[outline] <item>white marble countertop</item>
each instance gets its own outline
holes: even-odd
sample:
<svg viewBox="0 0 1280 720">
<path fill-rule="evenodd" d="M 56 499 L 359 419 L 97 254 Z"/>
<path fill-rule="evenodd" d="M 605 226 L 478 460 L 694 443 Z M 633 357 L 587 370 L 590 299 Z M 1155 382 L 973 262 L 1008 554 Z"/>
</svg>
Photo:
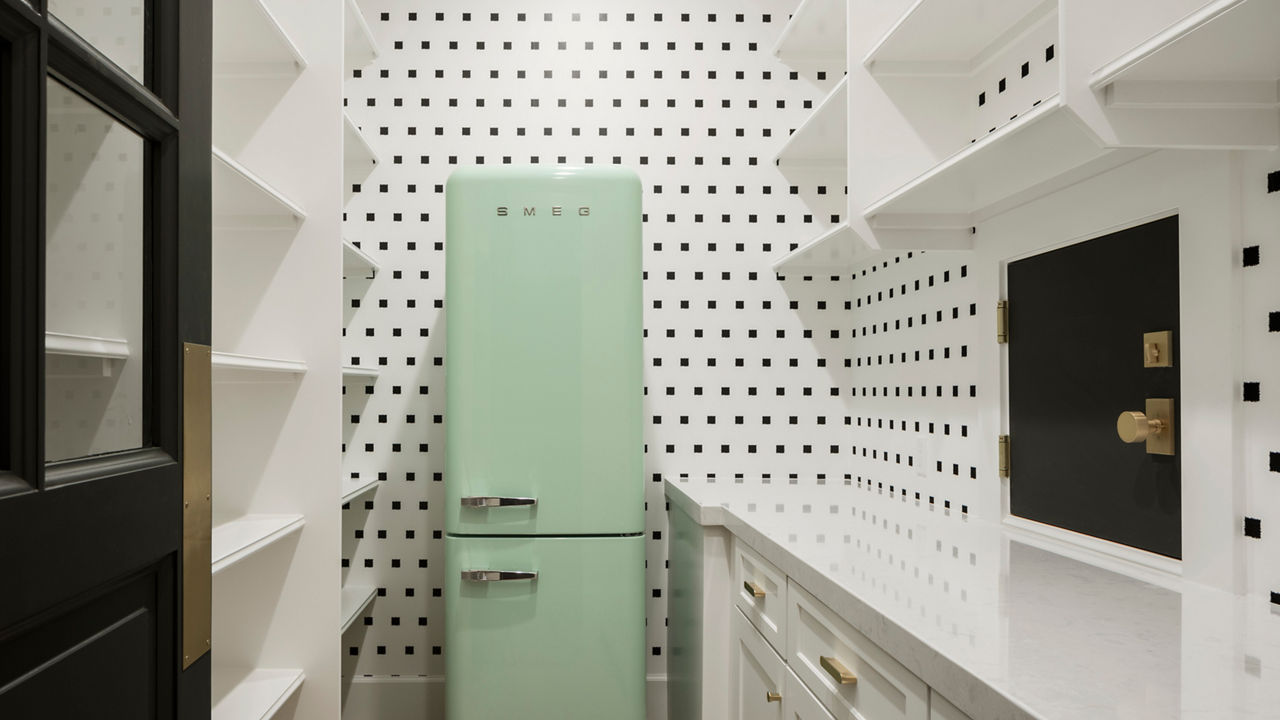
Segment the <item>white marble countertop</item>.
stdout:
<svg viewBox="0 0 1280 720">
<path fill-rule="evenodd" d="M 703 525 L 722 525 L 774 564 L 976 720 L 1039 718 L 1050 720 L 1280 718 L 1280 614 L 1269 602 L 1233 595 L 1175 578 L 1100 566 L 1045 549 L 995 523 L 982 523 L 960 513 L 853 485 L 798 486 L 727 481 L 666 481 L 668 501 Z"/>
</svg>

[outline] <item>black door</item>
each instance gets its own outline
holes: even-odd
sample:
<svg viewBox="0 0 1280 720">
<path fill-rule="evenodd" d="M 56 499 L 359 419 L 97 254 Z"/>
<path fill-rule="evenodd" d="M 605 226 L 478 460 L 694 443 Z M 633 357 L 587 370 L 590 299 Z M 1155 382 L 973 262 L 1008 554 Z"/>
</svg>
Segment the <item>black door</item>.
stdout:
<svg viewBox="0 0 1280 720">
<path fill-rule="evenodd" d="M 1178 218 L 1174 216 L 1018 261 L 1008 265 L 1009 338 L 1010 498 L 1013 515 L 1172 557 L 1181 559 L 1180 468 L 1177 413 L 1179 393 L 1178 344 Z M 1116 423 L 1122 412 L 1148 412 L 1148 399 L 1173 400 L 1172 424 L 1145 427 L 1152 438 L 1172 440 L 1172 454 L 1155 454 L 1147 450 L 1165 450 L 1156 443 L 1122 441 Z M 1146 334 L 1170 331 L 1171 347 L 1162 347 L 1160 339 Z M 1129 416 L 1130 440 L 1136 417 Z"/>
<path fill-rule="evenodd" d="M 187 388 L 201 398 L 200 360 L 183 362 L 210 340 L 210 0 L 0 0 L 0 406 L 0 663 L 0 718 L 207 718 L 209 711 L 209 659 L 207 650 L 208 556 L 183 563 L 184 530 L 201 543 L 203 504 L 190 497 L 184 517 L 184 482 L 207 474 L 207 436 L 190 428 L 207 428 L 207 404 L 184 403 L 184 371 L 196 379 Z"/>
</svg>

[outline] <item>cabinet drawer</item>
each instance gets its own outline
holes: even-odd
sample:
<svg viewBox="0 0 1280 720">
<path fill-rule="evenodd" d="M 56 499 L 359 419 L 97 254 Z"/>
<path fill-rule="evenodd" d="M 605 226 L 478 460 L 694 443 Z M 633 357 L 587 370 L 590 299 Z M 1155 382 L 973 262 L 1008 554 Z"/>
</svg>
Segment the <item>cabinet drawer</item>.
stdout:
<svg viewBox="0 0 1280 720">
<path fill-rule="evenodd" d="M 944 697 L 930 687 L 930 720 L 971 720 L 968 716 L 957 708 Z"/>
<path fill-rule="evenodd" d="M 788 664 L 837 720 L 929 720 L 928 687 L 922 681 L 799 586 L 792 583 L 789 589 L 788 634 Z M 843 673 L 847 679 L 843 683 L 836 677 Z"/>
<path fill-rule="evenodd" d="M 783 660 L 754 628 L 741 612 L 731 609 L 732 618 L 731 635 L 733 664 L 731 686 L 733 690 L 731 713 L 730 717 L 736 720 L 780 720 L 784 719 L 782 698 L 785 691 L 786 668 Z"/>
<path fill-rule="evenodd" d="M 784 720 L 833 720 L 833 717 L 799 679 L 792 670 L 788 669 L 786 673 L 786 681 L 783 696 Z"/>
<path fill-rule="evenodd" d="M 735 603 L 770 644 L 781 654 L 786 653 L 787 589 L 786 576 L 777 568 L 739 540 L 734 541 L 734 577 Z"/>
</svg>

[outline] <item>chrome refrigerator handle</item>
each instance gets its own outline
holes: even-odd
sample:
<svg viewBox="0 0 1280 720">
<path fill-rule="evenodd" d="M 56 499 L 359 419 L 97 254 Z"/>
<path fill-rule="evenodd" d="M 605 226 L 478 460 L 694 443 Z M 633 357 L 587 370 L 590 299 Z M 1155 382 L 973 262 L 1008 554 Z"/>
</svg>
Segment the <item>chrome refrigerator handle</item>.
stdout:
<svg viewBox="0 0 1280 720">
<path fill-rule="evenodd" d="M 488 582 L 518 580 L 536 580 L 538 576 L 537 571 L 510 571 L 488 570 L 465 570 L 460 573 L 462 581 L 477 582 Z"/>
<path fill-rule="evenodd" d="M 537 501 L 536 498 L 526 497 L 477 496 L 461 497 L 461 507 L 481 508 L 519 506 L 529 506 L 536 505 Z"/>
</svg>

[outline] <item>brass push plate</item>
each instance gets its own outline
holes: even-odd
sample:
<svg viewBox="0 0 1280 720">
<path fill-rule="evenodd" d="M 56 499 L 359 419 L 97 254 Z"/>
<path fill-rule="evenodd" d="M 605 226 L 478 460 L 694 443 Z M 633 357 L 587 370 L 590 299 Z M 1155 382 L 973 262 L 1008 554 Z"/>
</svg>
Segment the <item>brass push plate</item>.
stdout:
<svg viewBox="0 0 1280 720">
<path fill-rule="evenodd" d="M 211 650 L 211 587 L 212 583 L 211 550 L 211 478 L 212 447 L 211 414 L 211 347 L 185 342 L 183 357 L 183 485 L 182 670 L 186 669 L 200 657 Z"/>
<path fill-rule="evenodd" d="M 1170 398 L 1147 398 L 1145 404 L 1146 414 L 1148 418 L 1161 421 L 1164 427 L 1160 433 L 1153 433 L 1148 436 L 1146 442 L 1146 449 L 1148 454 L 1175 455 L 1176 437 L 1177 429 L 1174 423 L 1174 400 Z"/>
<path fill-rule="evenodd" d="M 1173 367 L 1172 340 L 1173 331 L 1161 331 L 1143 334 L 1143 367 L 1148 368 L 1162 368 Z"/>
</svg>

